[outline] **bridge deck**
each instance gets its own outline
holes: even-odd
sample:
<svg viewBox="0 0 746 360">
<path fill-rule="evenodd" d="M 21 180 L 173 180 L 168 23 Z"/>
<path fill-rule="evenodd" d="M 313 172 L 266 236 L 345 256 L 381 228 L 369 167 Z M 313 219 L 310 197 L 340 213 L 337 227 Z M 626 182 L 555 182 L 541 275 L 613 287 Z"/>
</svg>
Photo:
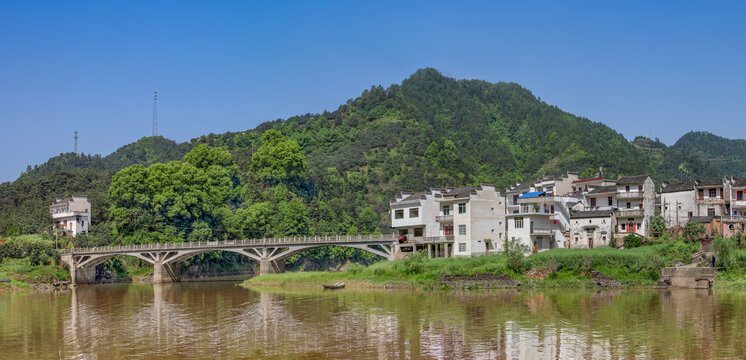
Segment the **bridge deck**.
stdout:
<svg viewBox="0 0 746 360">
<path fill-rule="evenodd" d="M 165 243 L 149 244 L 94 247 L 64 249 L 61 253 L 78 254 L 94 254 L 121 253 L 141 251 L 145 252 L 150 251 L 156 251 L 190 249 L 211 249 L 265 247 L 276 247 L 306 245 L 322 245 L 326 244 L 330 245 L 341 244 L 363 244 L 367 243 L 392 244 L 397 240 L 395 235 L 390 234 L 386 235 L 362 235 L 328 236 L 290 237 L 253 239 L 200 242 Z M 440 242 L 433 238 L 430 238 L 430 243 Z"/>
</svg>

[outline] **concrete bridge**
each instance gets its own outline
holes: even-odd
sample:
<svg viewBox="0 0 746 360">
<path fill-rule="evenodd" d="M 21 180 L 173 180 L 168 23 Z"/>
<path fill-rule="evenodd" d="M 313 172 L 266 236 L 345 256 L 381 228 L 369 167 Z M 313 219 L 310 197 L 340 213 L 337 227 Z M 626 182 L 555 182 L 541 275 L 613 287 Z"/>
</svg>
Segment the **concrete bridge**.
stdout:
<svg viewBox="0 0 746 360">
<path fill-rule="evenodd" d="M 68 265 L 73 284 L 89 284 L 95 282 L 96 266 L 115 256 L 122 255 L 133 256 L 153 264 L 153 283 L 167 283 L 179 281 L 178 265 L 191 257 L 210 251 L 228 251 L 246 256 L 258 262 L 261 274 L 280 273 L 284 272 L 284 259 L 309 249 L 327 246 L 341 246 L 361 249 L 393 261 L 399 246 L 412 246 L 397 244 L 395 235 L 361 235 L 359 236 L 323 236 L 275 238 L 205 242 L 166 243 L 140 245 L 131 245 L 65 249 L 61 255 L 61 260 Z"/>
</svg>

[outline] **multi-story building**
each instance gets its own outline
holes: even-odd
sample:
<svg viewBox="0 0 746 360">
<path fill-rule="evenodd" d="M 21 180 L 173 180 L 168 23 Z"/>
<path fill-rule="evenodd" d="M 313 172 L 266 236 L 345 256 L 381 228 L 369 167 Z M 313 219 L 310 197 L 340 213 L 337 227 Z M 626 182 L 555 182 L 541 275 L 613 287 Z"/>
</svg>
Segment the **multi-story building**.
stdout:
<svg viewBox="0 0 746 360">
<path fill-rule="evenodd" d="M 591 248 L 610 245 L 610 241 L 613 235 L 613 230 L 615 227 L 615 218 L 613 210 L 608 209 L 602 210 L 590 210 L 575 212 L 571 212 L 571 232 L 570 230 L 571 237 L 568 246 L 570 248 Z"/>
<path fill-rule="evenodd" d="M 655 186 L 652 179 L 647 175 L 639 175 L 637 176 L 628 176 L 620 178 L 617 182 L 616 186 L 617 188 L 616 197 L 618 204 L 615 214 L 617 227 L 615 231 L 616 244 L 621 244 L 626 236 L 633 233 L 642 236 L 647 236 L 650 219 L 654 216 L 656 199 Z"/>
<path fill-rule="evenodd" d="M 661 215 L 664 219 L 668 228 L 676 226 L 684 227 L 694 215 L 698 215 L 697 206 L 695 199 L 696 191 L 695 185 L 693 181 L 689 181 L 681 183 L 669 183 L 665 182 L 661 183 Z"/>
<path fill-rule="evenodd" d="M 512 186 L 506 190 L 506 211 L 508 214 L 513 213 L 518 213 L 520 209 L 520 206 L 518 202 L 518 198 L 523 195 L 531 191 L 532 184 L 528 183 L 522 184 L 518 183 L 518 184 Z"/>
<path fill-rule="evenodd" d="M 405 236 L 409 239 L 415 239 L 427 237 L 435 237 L 440 236 L 440 229 L 436 217 L 439 213 L 439 205 L 435 198 L 445 190 L 437 189 L 430 189 L 432 190 L 421 192 L 402 192 L 398 195 L 390 202 L 392 227 L 397 235 Z"/>
<path fill-rule="evenodd" d="M 483 184 L 477 187 L 457 188 L 451 189 L 437 196 L 436 200 L 439 204 L 439 213 L 435 220 L 440 224 L 440 236 L 454 236 L 453 256 L 466 257 L 484 255 L 501 251 L 505 240 L 505 198 L 496 190 L 494 185 L 488 184 Z"/>
<path fill-rule="evenodd" d="M 729 206 L 726 207 L 728 215 L 722 217 L 723 231 L 724 236 L 729 237 L 740 233 L 742 234 L 746 233 L 746 178 L 739 178 L 731 177 L 724 179 L 725 185 L 725 192 Z"/>
<path fill-rule="evenodd" d="M 584 193 L 582 209 L 586 211 L 613 210 L 618 207 L 618 203 L 616 197 L 617 190 L 616 185 L 602 185 L 592 188 L 591 190 Z"/>
<path fill-rule="evenodd" d="M 53 220 L 55 230 L 59 229 L 68 235 L 73 237 L 79 234 L 88 232 L 91 220 L 91 204 L 87 197 L 83 195 L 73 195 L 72 197 L 66 198 L 56 198 L 55 202 L 50 206 L 50 210 Z"/>
<path fill-rule="evenodd" d="M 520 206 L 519 212 L 507 214 L 508 235 L 509 239 L 517 241 L 531 248 L 533 253 L 559 247 L 567 247 L 566 236 L 570 230 L 570 208 L 583 199 L 573 196 L 554 195 L 545 191 L 535 191 L 519 196 L 517 200 Z"/>
<path fill-rule="evenodd" d="M 430 255 L 443 253 L 444 256 L 478 256 L 501 251 L 505 238 L 505 198 L 495 189 L 494 185 L 483 184 L 475 187 L 436 189 L 424 192 L 403 192 L 390 202 L 391 212 L 391 223 L 397 235 L 406 236 L 407 244 L 417 250 L 427 250 Z"/>
<path fill-rule="evenodd" d="M 579 179 L 572 182 L 572 192 L 578 195 L 582 195 L 586 194 L 594 189 L 599 187 L 612 186 L 616 184 L 616 181 L 608 179 L 603 178 L 602 173 L 598 173 L 595 177 L 584 179 Z"/>
<path fill-rule="evenodd" d="M 718 179 L 714 180 L 695 180 L 694 183 L 697 193 L 696 204 L 696 216 L 705 216 L 712 217 L 728 215 L 729 202 L 725 193 L 726 191 L 726 182 L 722 179 Z"/>
</svg>

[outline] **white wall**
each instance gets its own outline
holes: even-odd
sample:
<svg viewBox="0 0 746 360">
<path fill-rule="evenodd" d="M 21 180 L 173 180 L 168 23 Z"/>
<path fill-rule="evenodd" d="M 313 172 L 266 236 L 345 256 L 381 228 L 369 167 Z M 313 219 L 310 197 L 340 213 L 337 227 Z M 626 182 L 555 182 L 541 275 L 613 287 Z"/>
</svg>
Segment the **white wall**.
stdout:
<svg viewBox="0 0 746 360">
<path fill-rule="evenodd" d="M 667 227 L 680 226 L 685 226 L 689 219 L 689 215 L 690 211 L 693 215 L 697 214 L 695 199 L 695 190 L 688 190 L 690 191 L 685 191 L 665 193 L 661 193 L 661 215 L 665 220 Z"/>
<path fill-rule="evenodd" d="M 588 239 L 592 236 L 593 240 L 593 247 L 605 246 L 610 244 L 610 241 L 613 235 L 612 231 L 613 227 L 613 216 L 608 217 L 586 218 L 577 218 L 571 219 L 570 248 L 589 248 L 589 243 Z"/>
</svg>

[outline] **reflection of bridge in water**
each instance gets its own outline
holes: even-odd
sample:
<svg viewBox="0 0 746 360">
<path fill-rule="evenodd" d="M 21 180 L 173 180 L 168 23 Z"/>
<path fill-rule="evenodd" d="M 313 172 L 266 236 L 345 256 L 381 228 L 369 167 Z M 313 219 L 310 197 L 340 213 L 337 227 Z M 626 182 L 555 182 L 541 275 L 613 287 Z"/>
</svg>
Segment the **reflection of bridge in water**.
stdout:
<svg viewBox="0 0 746 360">
<path fill-rule="evenodd" d="M 355 248 L 373 253 L 392 261 L 402 247 L 413 246 L 409 244 L 398 244 L 394 235 L 359 235 L 357 236 L 323 236 L 275 238 L 205 242 L 166 243 L 66 249 L 61 254 L 62 259 L 69 267 L 73 284 L 87 284 L 95 282 L 95 268 L 112 257 L 122 255 L 133 256 L 152 264 L 154 268 L 153 275 L 153 283 L 167 283 L 179 280 L 177 265 L 194 256 L 211 251 L 226 251 L 240 254 L 259 262 L 260 274 L 279 273 L 284 272 L 284 260 L 291 256 L 309 249 L 328 246 L 338 246 Z M 448 239 L 443 238 L 438 241 L 431 239 L 430 244 L 447 243 Z"/>
</svg>

